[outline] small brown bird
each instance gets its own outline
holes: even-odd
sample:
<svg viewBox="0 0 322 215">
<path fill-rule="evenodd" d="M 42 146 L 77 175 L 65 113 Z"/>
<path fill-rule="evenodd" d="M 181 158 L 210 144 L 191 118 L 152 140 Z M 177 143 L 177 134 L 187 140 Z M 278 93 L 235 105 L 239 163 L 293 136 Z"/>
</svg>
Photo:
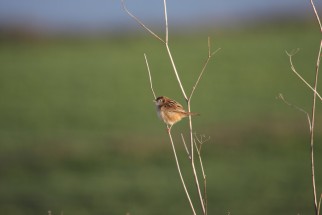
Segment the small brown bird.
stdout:
<svg viewBox="0 0 322 215">
<path fill-rule="evenodd" d="M 170 130 L 172 126 L 183 118 L 188 117 L 189 115 L 193 116 L 194 115 L 199 115 L 198 113 L 186 112 L 183 107 L 182 105 L 177 102 L 176 101 L 164 96 L 160 96 L 154 100 L 157 109 L 157 113 L 160 119 L 164 121 L 167 125 L 168 126 L 170 126 L 169 130 Z"/>
</svg>

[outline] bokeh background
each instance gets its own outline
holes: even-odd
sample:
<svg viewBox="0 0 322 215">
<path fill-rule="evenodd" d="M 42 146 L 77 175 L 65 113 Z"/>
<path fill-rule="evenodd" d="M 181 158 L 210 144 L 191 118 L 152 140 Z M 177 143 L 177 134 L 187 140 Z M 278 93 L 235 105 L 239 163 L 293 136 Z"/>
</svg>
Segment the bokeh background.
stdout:
<svg viewBox="0 0 322 215">
<path fill-rule="evenodd" d="M 83 215 L 96 214 L 191 214 L 177 171 L 164 124 L 157 118 L 143 54 L 147 54 L 153 78 L 154 88 L 158 95 L 166 95 L 184 104 L 181 94 L 164 47 L 155 39 L 141 29 L 122 9 L 120 1 L 112 0 L 80 0 L 48 1 L 0 0 L 0 213 L 16 215 L 47 214 Z M 213 49 L 221 48 L 209 64 L 192 101 L 192 109 L 202 115 L 193 119 L 196 134 L 211 138 L 203 146 L 203 160 L 207 176 L 209 214 L 276 214 L 313 214 L 313 196 L 311 186 L 309 132 L 307 120 L 304 114 L 276 99 L 281 92 L 289 102 L 311 112 L 312 92 L 292 73 L 285 50 L 301 49 L 293 59 L 297 69 L 309 83 L 313 83 L 315 66 L 320 38 L 319 29 L 309 2 L 300 0 L 267 1 L 263 0 L 217 1 L 169 1 L 168 8 L 170 31 L 170 44 L 185 90 L 189 93 L 207 56 L 207 36 L 211 37 Z M 162 1 L 126 0 L 127 7 L 160 35 L 164 34 Z M 180 162 L 190 191 L 195 195 L 190 166 L 179 133 L 187 134 L 187 120 L 172 128 Z M 321 137 L 322 120 L 320 100 L 317 105 L 317 114 L 315 143 L 316 177 L 318 193 L 322 192 L 322 155 Z M 317 9 L 321 11 L 322 2 L 317 2 Z"/>
</svg>

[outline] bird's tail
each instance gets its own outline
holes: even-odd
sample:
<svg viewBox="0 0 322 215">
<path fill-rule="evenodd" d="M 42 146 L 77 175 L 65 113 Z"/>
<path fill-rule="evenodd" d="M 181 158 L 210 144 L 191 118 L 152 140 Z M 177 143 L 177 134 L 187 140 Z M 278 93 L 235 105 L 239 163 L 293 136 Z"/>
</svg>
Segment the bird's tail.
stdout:
<svg viewBox="0 0 322 215">
<path fill-rule="evenodd" d="M 186 112 L 187 116 L 189 115 L 194 116 L 199 116 L 200 114 L 199 113 L 191 112 Z"/>
</svg>

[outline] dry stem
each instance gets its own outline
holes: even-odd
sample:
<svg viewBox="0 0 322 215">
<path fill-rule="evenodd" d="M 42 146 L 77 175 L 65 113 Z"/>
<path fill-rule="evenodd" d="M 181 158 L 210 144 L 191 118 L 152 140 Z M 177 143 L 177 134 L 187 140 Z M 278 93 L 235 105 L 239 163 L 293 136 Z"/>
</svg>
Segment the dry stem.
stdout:
<svg viewBox="0 0 322 215">
<path fill-rule="evenodd" d="M 310 140 L 311 140 L 311 164 L 312 178 L 312 182 L 314 199 L 314 203 L 316 215 L 319 215 L 320 211 L 320 202 L 318 205 L 317 199 L 317 195 L 315 179 L 315 175 L 314 158 L 314 133 L 315 119 L 316 99 L 317 93 L 317 89 L 319 70 L 320 62 L 322 46 L 322 38 L 320 41 L 320 45 L 316 63 L 315 77 L 314 90 L 313 98 L 312 111 L 312 118 L 311 116 L 312 122 L 312 128 Z M 322 26 L 320 21 L 319 14 L 318 14 L 314 3 L 313 0 L 311 0 L 311 4 L 313 9 L 320 28 L 320 32 L 322 33 Z"/>
<path fill-rule="evenodd" d="M 148 62 L 146 55 L 145 53 L 144 55 L 146 63 L 149 76 L 150 86 L 152 92 L 154 97 L 154 99 L 156 99 L 156 95 L 153 89 L 152 78 Z"/>
<path fill-rule="evenodd" d="M 314 157 L 314 134 L 315 118 L 316 100 L 317 92 L 316 94 L 317 88 L 318 78 L 319 70 L 320 60 L 322 45 L 322 41 L 321 39 L 320 46 L 317 61 L 316 65 L 315 82 L 314 87 L 313 102 L 312 106 L 311 125 L 312 129 L 311 130 L 310 142 L 311 148 L 311 164 L 312 178 L 312 182 L 314 199 L 314 203 L 316 214 L 317 215 L 319 215 L 318 205 L 317 200 L 316 185 L 315 180 L 315 176 Z"/>
<path fill-rule="evenodd" d="M 198 85 L 201 79 L 210 59 L 219 49 L 213 52 L 211 52 L 210 38 L 208 38 L 208 56 L 197 79 L 195 84 L 192 89 L 189 97 L 188 97 L 181 81 L 180 77 L 173 59 L 171 51 L 169 47 L 169 37 L 168 18 L 167 11 L 166 0 L 163 0 L 164 4 L 165 31 L 165 40 L 163 39 L 146 26 L 143 22 L 131 13 L 126 7 L 123 0 L 121 0 L 123 8 L 127 14 L 131 17 L 147 31 L 153 36 L 163 43 L 165 46 L 175 75 L 183 96 L 187 103 L 188 108 L 188 112 L 191 112 L 191 106 L 190 104 L 192 96 Z M 206 199 L 202 195 L 196 170 L 194 162 L 194 142 L 192 126 L 191 116 L 189 116 L 190 143 L 190 155 L 186 145 L 184 139 L 183 139 L 188 155 L 191 160 L 191 163 L 194 177 L 203 214 L 206 215 L 207 211 L 205 205 Z M 175 156 L 177 166 L 180 176 L 183 185 L 189 202 L 194 214 L 196 214 L 188 192 L 187 190 L 181 173 L 179 164 L 172 139 L 171 132 L 171 128 L 168 127 L 169 135 L 172 145 Z M 151 89 L 153 93 L 154 97 L 156 97 L 154 91 L 153 91 L 151 75 L 147 59 L 145 54 L 145 58 L 149 74 Z M 204 187 L 206 182 L 204 181 Z M 203 173 L 204 175 L 204 171 L 202 169 Z M 205 195 L 207 193 L 204 191 Z"/>
<path fill-rule="evenodd" d="M 292 62 L 292 55 L 288 53 L 287 54 L 289 57 L 292 70 L 313 92 L 313 98 L 311 116 L 305 111 L 302 109 L 292 104 L 285 100 L 282 94 L 280 94 L 278 98 L 288 105 L 293 107 L 298 110 L 306 114 L 309 125 L 310 133 L 310 144 L 311 152 L 310 150 L 311 158 L 311 175 L 312 179 L 313 197 L 315 213 L 317 215 L 321 214 L 320 213 L 320 202 L 318 205 L 317 199 L 317 195 L 315 177 L 314 146 L 314 133 L 315 121 L 316 103 L 316 99 L 318 96 L 321 100 L 321 98 L 317 91 L 317 87 L 319 70 L 320 61 L 322 46 L 322 39 L 321 41 L 316 64 L 315 77 L 314 87 L 311 87 L 304 78 L 301 77 L 297 72 Z"/>
<path fill-rule="evenodd" d="M 181 171 L 180 165 L 178 160 L 177 155 L 174 144 L 173 139 L 171 133 L 171 127 L 167 126 L 169 138 L 171 143 L 173 152 L 174 154 L 175 159 L 177 168 L 180 178 L 182 184 L 188 200 L 192 211 L 194 215 L 196 215 L 196 214 L 193 203 L 192 202 L 190 195 L 188 191 L 183 177 Z M 148 61 L 146 55 L 147 54 L 144 54 L 148 71 L 149 76 L 150 86 L 152 92 L 154 96 L 155 99 L 156 97 L 156 95 L 153 88 L 151 72 L 150 71 Z M 188 155 L 189 155 L 188 149 L 187 151 Z M 182 137 L 183 139 L 183 134 Z M 185 145 L 185 142 L 184 143 Z"/>
<path fill-rule="evenodd" d="M 293 62 L 292 58 L 299 50 L 298 48 L 295 52 L 294 50 L 293 53 L 288 53 L 290 52 L 285 51 L 288 56 L 289 56 L 289 60 L 291 67 L 292 71 L 308 86 L 312 91 L 316 93 L 316 95 L 320 98 L 318 99 L 322 100 L 322 98 L 318 92 L 298 73 L 295 68 L 293 64 Z"/>
<path fill-rule="evenodd" d="M 189 99 L 190 101 L 191 99 L 193 94 L 198 85 L 205 70 L 209 62 L 213 55 L 214 55 L 221 49 L 219 48 L 213 52 L 211 52 L 211 46 L 210 37 L 208 37 L 208 56 L 206 60 L 198 77 L 195 84 L 194 85 L 190 94 Z"/>
<path fill-rule="evenodd" d="M 183 144 L 186 150 L 187 154 L 189 158 L 190 160 L 191 158 L 191 157 L 187 146 L 183 135 L 181 132 L 181 136 Z"/>
<path fill-rule="evenodd" d="M 318 22 L 320 29 L 321 34 L 322 32 L 322 27 L 320 19 L 317 11 L 314 3 L 313 0 L 309 1 L 311 2 L 312 7 L 314 11 L 314 13 Z"/>
<path fill-rule="evenodd" d="M 198 193 L 203 212 L 203 214 L 207 214 L 207 209 L 205 203 L 206 201 L 207 203 L 206 197 L 207 196 L 203 197 L 201 191 L 197 174 L 194 162 L 194 142 L 192 124 L 192 120 L 191 116 L 189 116 L 189 120 L 190 138 L 190 149 L 191 163 L 196 186 Z M 193 87 L 188 99 L 187 100 L 188 112 L 192 112 L 191 109 L 191 100 L 194 93 L 202 77 L 207 66 L 209 61 L 213 55 L 219 51 L 220 49 L 215 50 L 217 51 L 211 52 L 211 46 L 210 39 L 208 36 L 208 55 L 196 82 Z M 206 181 L 204 179 L 204 187 Z"/>
<path fill-rule="evenodd" d="M 306 113 L 308 119 L 310 131 L 310 137 L 311 159 L 311 174 L 312 180 L 313 196 L 313 200 L 314 204 L 315 214 L 318 215 L 320 214 L 321 199 L 322 197 L 320 197 L 319 202 L 318 204 L 317 195 L 315 177 L 315 172 L 314 151 L 314 136 L 315 120 L 316 104 L 317 96 L 322 101 L 321 97 L 317 91 L 318 80 L 319 72 L 320 62 L 322 47 L 322 39 L 321 39 L 318 53 L 316 62 L 315 75 L 314 87 L 313 87 L 309 84 L 307 82 L 296 70 L 294 66 L 292 60 L 292 56 L 296 53 L 290 54 L 286 52 L 289 57 L 291 68 L 294 73 L 313 91 L 312 108 L 311 112 L 311 116 L 306 112 L 302 110 L 302 109 L 292 105 L 284 99 L 282 95 L 280 95 L 280 97 L 286 104 L 290 105 L 303 112 Z M 320 31 L 322 34 L 322 27 L 320 19 L 314 3 L 313 0 L 310 0 L 315 15 L 319 25 Z"/>
<path fill-rule="evenodd" d="M 156 38 L 162 42 L 165 43 L 165 41 L 155 33 L 151 30 L 142 22 L 128 10 L 124 2 L 124 0 L 121 0 L 122 6 L 125 12 L 131 17 L 146 30 L 150 33 Z"/>
<path fill-rule="evenodd" d="M 204 143 L 210 139 L 211 138 L 209 138 L 205 140 L 204 141 L 203 136 L 199 136 L 201 137 L 199 139 L 195 133 L 195 138 L 194 142 L 199 159 L 200 166 L 202 173 L 204 185 L 204 198 L 205 210 L 205 214 L 207 214 L 207 204 L 208 206 L 207 197 L 207 184 L 206 175 L 205 173 L 203 164 L 201 154 L 201 150 L 203 143 Z M 199 144 L 199 146 L 198 148 L 196 141 L 195 141 L 196 139 Z"/>
<path fill-rule="evenodd" d="M 310 116 L 308 112 L 297 106 L 292 104 L 293 103 L 288 102 L 281 93 L 280 93 L 277 98 L 277 99 L 281 99 L 283 102 L 289 106 L 290 106 L 303 113 L 306 115 L 309 126 L 310 132 L 310 134 L 312 129 L 311 124 L 312 126 Z"/>
<path fill-rule="evenodd" d="M 182 84 L 176 68 L 168 43 L 168 20 L 167 15 L 166 0 L 164 0 L 164 12 L 166 29 L 166 38 L 165 40 L 163 39 L 155 33 L 149 28 L 139 19 L 130 12 L 127 8 L 124 2 L 124 0 L 121 0 L 124 11 L 131 17 L 147 31 L 153 36 L 163 43 L 165 44 L 171 63 L 172 66 L 177 80 L 183 95 L 184 95 L 185 100 L 188 100 L 188 98 L 186 94 Z"/>
<path fill-rule="evenodd" d="M 185 184 L 184 179 L 182 175 L 180 166 L 177 156 L 174 144 L 171 133 L 171 129 L 167 126 L 168 130 L 168 133 L 172 147 L 173 150 L 176 163 L 180 178 L 182 182 L 186 195 L 188 199 L 189 203 L 194 215 L 196 215 L 196 214 L 193 203 L 192 203 L 189 193 Z"/>
</svg>

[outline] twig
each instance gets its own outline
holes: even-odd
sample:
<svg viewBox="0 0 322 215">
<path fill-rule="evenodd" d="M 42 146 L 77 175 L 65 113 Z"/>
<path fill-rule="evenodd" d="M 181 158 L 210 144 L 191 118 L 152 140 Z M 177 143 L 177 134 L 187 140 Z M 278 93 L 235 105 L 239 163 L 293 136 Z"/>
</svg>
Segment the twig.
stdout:
<svg viewBox="0 0 322 215">
<path fill-rule="evenodd" d="M 312 120 L 311 124 L 312 126 L 311 135 L 310 140 L 311 138 L 311 164 L 312 178 L 312 182 L 314 199 L 314 203 L 316 214 L 317 215 L 319 214 L 318 207 L 316 189 L 315 176 L 314 157 L 314 134 L 315 118 L 316 100 L 317 92 L 316 94 L 318 81 L 319 69 L 320 61 L 322 46 L 322 39 L 320 42 L 320 46 L 317 59 L 316 66 L 314 89 L 313 100 L 312 109 L 312 113 L 311 120 Z"/>
<path fill-rule="evenodd" d="M 315 75 L 314 87 L 313 87 L 307 83 L 305 79 L 300 75 L 297 73 L 292 61 L 292 56 L 295 54 L 290 54 L 286 52 L 289 57 L 292 71 L 313 91 L 312 109 L 311 113 L 311 117 L 307 117 L 311 119 L 310 126 L 310 134 L 311 162 L 311 175 L 312 179 L 313 197 L 315 213 L 317 215 L 319 215 L 320 211 L 320 200 L 318 204 L 317 197 L 317 195 L 315 177 L 315 172 L 314 151 L 314 136 L 315 120 L 316 104 L 316 100 L 317 96 L 322 101 L 321 97 L 317 91 L 318 80 L 320 63 L 321 54 L 322 46 L 322 40 L 320 40 L 320 44 L 316 62 Z M 318 12 L 317 11 L 314 3 L 313 0 L 310 0 L 315 15 L 318 22 L 319 24 L 321 34 L 322 32 L 322 27 Z"/>
<path fill-rule="evenodd" d="M 176 68 L 168 43 L 168 20 L 166 4 L 166 0 L 164 0 L 164 10 L 166 33 L 166 39 L 165 41 L 150 29 L 139 19 L 128 10 L 124 2 L 124 0 L 121 0 L 124 11 L 131 17 L 140 25 L 147 31 L 160 41 L 165 44 L 171 63 L 172 66 L 177 80 L 181 90 L 186 101 L 188 98 L 186 94 L 182 84 Z"/>
<path fill-rule="evenodd" d="M 130 12 L 127 8 L 124 2 L 124 0 L 121 0 L 122 6 L 125 12 L 131 17 L 140 25 L 151 34 L 156 38 L 162 42 L 165 43 L 165 41 L 150 29 L 139 19 Z"/>
<path fill-rule="evenodd" d="M 196 81 L 196 82 L 193 87 L 189 97 L 189 100 L 191 100 L 193 94 L 198 85 L 200 80 L 201 80 L 201 78 L 208 64 L 208 63 L 213 55 L 214 55 L 221 49 L 219 48 L 213 52 L 211 54 L 211 48 L 210 37 L 208 37 L 208 56 L 199 75 Z"/>
<path fill-rule="evenodd" d="M 202 209 L 204 215 L 206 215 L 206 210 L 205 203 L 203 199 L 203 197 L 201 191 L 199 182 L 198 177 L 195 166 L 194 159 L 194 140 L 193 136 L 192 123 L 191 117 L 189 114 L 189 120 L 190 138 L 191 147 L 190 145 L 191 161 L 191 163 L 193 174 L 195 180 L 196 188 L 197 189 L 200 202 Z M 188 112 L 191 112 L 190 104 L 190 100 L 188 100 Z"/>
<path fill-rule="evenodd" d="M 192 119 L 190 115 L 189 118 L 189 123 L 190 135 L 190 139 L 191 147 L 190 145 L 191 162 L 193 173 L 199 197 L 200 202 L 202 207 L 203 213 L 204 214 L 208 213 L 207 212 L 207 208 L 206 210 L 205 203 L 207 201 L 204 201 L 202 196 L 198 178 L 194 162 L 194 142 L 192 124 Z M 215 51 L 211 53 L 211 48 L 210 39 L 208 36 L 208 56 L 198 77 L 194 86 L 193 87 L 189 97 L 187 100 L 188 112 L 191 112 L 191 99 L 195 90 L 198 85 L 211 57 L 218 51 L 221 49 L 218 49 Z"/>
<path fill-rule="evenodd" d="M 166 4 L 166 0 L 164 0 L 164 13 L 165 23 L 166 39 L 165 44 L 172 67 L 176 77 L 178 83 L 182 93 L 185 99 L 188 100 L 188 98 L 186 94 L 180 78 L 175 64 L 172 56 L 171 51 L 169 47 L 169 34 L 168 21 L 167 8 Z"/>
<path fill-rule="evenodd" d="M 201 145 L 203 144 L 199 144 L 199 148 L 197 145 L 196 141 L 194 141 L 194 144 L 198 155 L 201 167 L 201 171 L 204 178 L 205 176 L 205 174 L 202 162 L 201 155 Z"/>
<path fill-rule="evenodd" d="M 170 50 L 168 43 L 166 43 L 166 47 L 170 61 L 171 61 L 171 66 L 172 64 L 173 70 L 174 72 L 178 83 L 184 98 L 185 98 L 186 101 L 188 101 L 188 98 L 185 91 L 180 78 L 175 64 Z"/>
<path fill-rule="evenodd" d="M 203 136 L 200 137 L 202 138 L 198 138 L 196 134 L 195 137 L 195 138 L 199 143 L 199 147 L 197 147 L 197 145 L 196 141 L 194 141 L 195 145 L 200 161 L 201 169 L 204 180 L 206 177 L 206 176 L 203 165 L 201 156 L 201 152 L 202 146 L 205 142 L 209 140 L 211 138 L 209 138 L 205 140 L 203 140 Z"/>
<path fill-rule="evenodd" d="M 203 197 L 205 208 L 205 214 L 207 214 L 207 207 L 208 203 L 207 196 L 207 184 L 206 175 L 204 170 L 201 154 L 201 150 L 203 142 L 204 143 L 201 138 L 201 140 L 200 140 L 196 137 L 197 141 L 198 139 L 199 145 L 199 149 L 195 140 L 194 142 L 199 159 L 200 167 L 202 172 L 204 187 L 204 199 Z"/>
<path fill-rule="evenodd" d="M 179 164 L 175 148 L 171 133 L 171 129 L 167 126 L 168 130 L 168 133 L 172 147 L 174 154 L 175 159 L 177 168 L 179 173 L 180 178 L 185 191 L 186 195 L 188 199 L 189 203 L 194 215 L 196 215 L 196 213 L 192 202 L 184 180 L 181 172 L 180 164 Z"/>
<path fill-rule="evenodd" d="M 320 41 L 320 45 L 316 63 L 316 68 L 314 90 L 313 100 L 312 111 L 312 123 L 311 142 L 311 160 L 312 178 L 312 182 L 314 199 L 314 203 L 316 215 L 320 215 L 320 210 L 321 198 L 320 196 L 319 205 L 317 202 L 316 185 L 315 180 L 315 176 L 314 157 L 314 131 L 315 115 L 316 101 L 317 91 L 317 87 L 319 71 L 321 54 L 322 46 L 322 38 Z M 314 3 L 313 0 L 311 0 L 311 4 L 313 9 L 320 28 L 320 32 L 322 33 L 322 27 L 318 12 L 317 11 Z"/>
<path fill-rule="evenodd" d="M 202 135 L 201 134 L 199 139 L 195 133 L 195 136 L 194 142 L 199 159 L 200 167 L 202 172 L 204 187 L 204 198 L 205 210 L 205 214 L 207 214 L 207 196 L 207 184 L 206 175 L 205 173 L 203 164 L 202 159 L 201 153 L 202 145 L 210 139 L 210 137 L 206 139 L 203 139 L 204 136 Z M 195 140 L 197 140 L 199 144 L 199 147 L 198 147 L 196 142 Z"/>
<path fill-rule="evenodd" d="M 144 55 L 146 63 L 149 76 L 150 85 L 152 93 L 153 93 L 154 99 L 156 99 L 156 95 L 153 89 L 152 79 L 150 70 L 147 58 L 145 52 Z"/>
<path fill-rule="evenodd" d="M 191 157 L 187 146 L 183 135 L 181 132 L 182 143 L 183 142 L 185 149 L 189 158 L 190 160 L 191 158 Z"/>
<path fill-rule="evenodd" d="M 165 24 L 166 38 L 166 42 L 164 43 L 168 44 L 168 39 L 169 39 L 168 35 L 169 35 L 168 23 L 167 8 L 166 4 L 166 0 L 162 1 L 164 2 L 164 12 Z"/>
<path fill-rule="evenodd" d="M 282 100 L 283 102 L 289 106 L 290 106 L 303 113 L 306 115 L 308 121 L 310 132 L 311 134 L 312 129 L 310 116 L 309 116 L 308 112 L 307 112 L 301 108 L 295 105 L 294 105 L 286 100 L 283 95 L 283 94 L 280 93 L 277 98 L 278 99 Z"/>
<path fill-rule="evenodd" d="M 200 137 L 199 139 L 197 135 L 195 132 L 195 137 L 196 139 L 200 144 L 199 143 L 200 147 L 198 149 L 200 152 L 202 144 L 210 140 L 210 137 L 206 138 L 208 139 L 202 139 L 206 136 L 204 135 L 200 135 Z"/>
<path fill-rule="evenodd" d="M 168 45 L 168 22 L 167 15 L 166 0 L 164 0 L 164 12 L 166 28 L 166 41 L 165 41 L 151 30 L 139 19 L 130 12 L 125 5 L 124 0 L 121 0 L 123 8 L 127 14 L 131 17 L 147 31 L 156 38 L 164 44 L 165 44 L 171 63 L 178 82 L 182 92 L 186 100 L 187 100 L 187 96 L 186 95 L 179 76 L 174 62 L 171 53 L 170 49 Z M 173 150 L 175 157 L 176 163 L 180 177 L 182 183 L 187 197 L 189 201 L 189 203 L 194 214 L 196 214 L 194 207 L 189 194 L 188 192 L 182 176 L 179 164 L 177 157 L 169 127 L 168 126 L 169 135 Z M 152 81 L 150 77 L 150 83 L 152 87 Z M 150 71 L 149 73 L 149 74 L 151 78 Z"/>
<path fill-rule="evenodd" d="M 316 95 L 320 98 L 318 99 L 322 100 L 322 98 L 318 92 L 298 73 L 295 68 L 293 64 L 292 58 L 299 50 L 298 48 L 295 52 L 294 50 L 293 53 L 288 53 L 290 52 L 285 51 L 288 56 L 289 56 L 289 60 L 291 67 L 292 71 L 308 86 L 312 91 L 316 93 Z"/>
<path fill-rule="evenodd" d="M 322 33 L 322 27 L 320 19 L 317 11 L 314 3 L 313 0 L 311 0 L 311 4 L 315 14 L 317 20 L 320 28 L 320 32 Z"/>
<path fill-rule="evenodd" d="M 182 84 L 175 64 L 169 47 L 168 32 L 169 32 L 168 27 L 168 17 L 167 13 L 166 0 L 164 0 L 164 13 L 165 23 L 166 39 L 165 44 L 172 67 L 176 77 L 178 83 L 182 93 L 185 99 L 188 101 L 188 98 L 186 94 Z M 187 196 L 189 200 L 190 205 L 195 215 L 195 211 L 189 195 L 187 191 L 186 192 Z M 192 163 L 194 163 L 193 158 L 193 149 L 192 147 L 191 156 Z M 190 131 L 192 134 L 191 127 L 191 117 L 189 117 L 190 121 Z M 202 202 L 201 202 L 203 210 L 204 212 L 204 207 Z M 198 189 L 200 189 L 198 186 L 197 184 Z M 169 133 L 170 135 L 170 131 L 169 129 Z M 178 167 L 178 163 L 177 161 L 177 165 Z M 195 171 L 194 174 L 195 176 Z M 173 143 L 172 144 L 173 146 Z M 182 179 L 183 181 L 183 178 Z"/>
<path fill-rule="evenodd" d="M 165 40 L 164 40 L 147 27 L 144 23 L 130 12 L 126 7 L 123 0 L 122 1 L 123 8 L 129 16 L 130 16 L 147 31 L 165 45 L 172 67 L 181 91 L 185 100 L 186 100 L 189 112 L 191 112 L 191 107 L 190 102 L 193 94 L 201 78 L 210 59 L 219 49 L 212 53 L 211 54 L 210 41 L 208 37 L 208 57 L 205 63 L 193 88 L 189 97 L 187 95 L 184 88 L 172 56 L 171 51 L 169 47 L 169 37 L 168 18 L 167 11 L 166 0 L 163 0 L 164 4 L 164 8 L 165 30 Z M 189 116 L 190 141 L 190 156 L 193 173 L 198 192 L 199 197 L 202 209 L 204 215 L 206 215 L 205 203 L 202 196 L 194 162 L 194 144 L 191 116 Z M 168 127 L 169 134 L 171 139 L 178 169 L 181 179 L 191 206 L 194 213 L 195 214 L 194 208 L 189 195 L 185 187 L 181 173 L 179 169 L 179 164 L 176 157 L 176 153 L 174 149 L 174 145 L 172 139 L 170 131 L 171 128 Z M 152 90 L 152 84 L 151 75 L 148 67 L 151 87 Z M 147 68 L 148 66 L 147 60 L 146 58 Z M 186 147 L 186 151 L 189 152 L 189 151 Z M 183 140 L 185 145 L 184 138 Z"/>
</svg>

